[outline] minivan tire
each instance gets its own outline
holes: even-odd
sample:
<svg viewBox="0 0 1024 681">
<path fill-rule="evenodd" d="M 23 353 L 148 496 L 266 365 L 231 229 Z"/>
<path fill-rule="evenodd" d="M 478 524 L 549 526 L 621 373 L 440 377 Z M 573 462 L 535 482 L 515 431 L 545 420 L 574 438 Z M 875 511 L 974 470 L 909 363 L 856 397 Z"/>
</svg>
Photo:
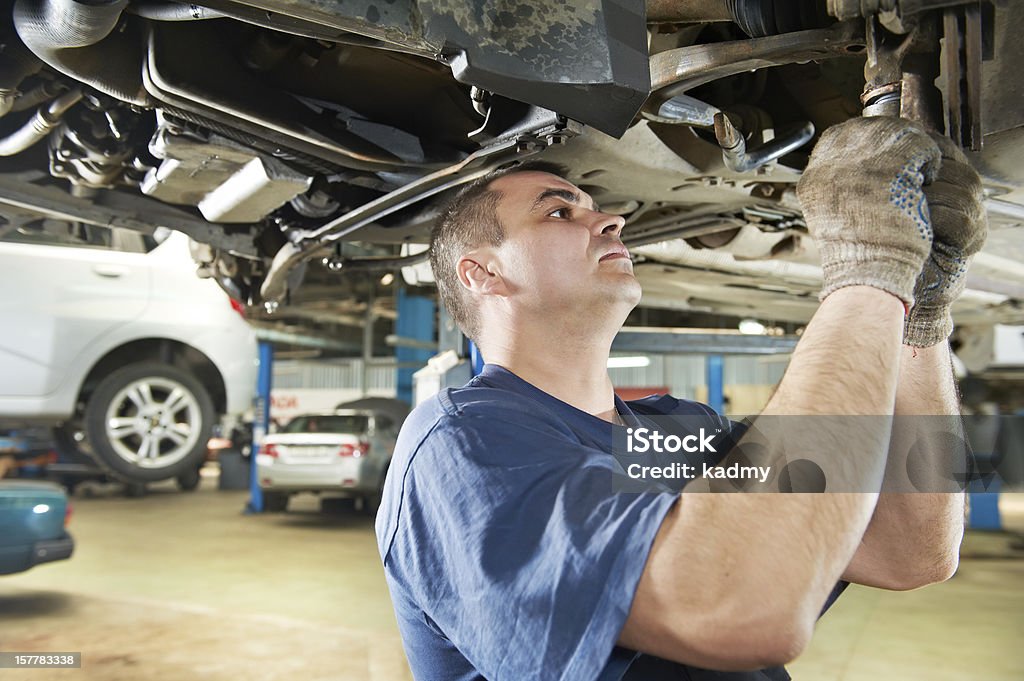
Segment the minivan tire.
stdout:
<svg viewBox="0 0 1024 681">
<path fill-rule="evenodd" d="M 149 361 L 128 365 L 109 374 L 98 383 L 86 405 L 84 419 L 86 437 L 93 459 L 113 476 L 127 482 L 152 482 L 176 477 L 198 469 L 206 454 L 214 423 L 215 412 L 210 393 L 196 377 L 173 365 Z"/>
</svg>

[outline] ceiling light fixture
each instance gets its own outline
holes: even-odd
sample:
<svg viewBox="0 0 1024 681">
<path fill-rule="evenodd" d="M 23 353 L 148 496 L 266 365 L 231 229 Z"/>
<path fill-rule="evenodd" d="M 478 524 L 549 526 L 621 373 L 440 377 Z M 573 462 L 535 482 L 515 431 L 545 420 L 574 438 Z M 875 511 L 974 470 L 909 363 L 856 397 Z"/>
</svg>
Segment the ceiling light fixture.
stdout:
<svg viewBox="0 0 1024 681">
<path fill-rule="evenodd" d="M 754 319 L 744 319 L 739 322 L 738 328 L 741 334 L 750 335 L 764 335 L 766 331 L 765 325 Z"/>
<path fill-rule="evenodd" d="M 640 368 L 649 366 L 651 362 L 650 357 L 644 356 L 623 356 L 621 357 L 609 357 L 607 364 L 607 368 Z"/>
</svg>

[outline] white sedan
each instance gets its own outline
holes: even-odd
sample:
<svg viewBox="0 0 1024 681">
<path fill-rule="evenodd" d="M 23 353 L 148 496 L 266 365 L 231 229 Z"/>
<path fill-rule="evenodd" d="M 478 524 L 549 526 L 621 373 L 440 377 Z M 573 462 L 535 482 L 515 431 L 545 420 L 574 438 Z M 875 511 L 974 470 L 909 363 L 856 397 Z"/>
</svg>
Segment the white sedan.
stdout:
<svg viewBox="0 0 1024 681">
<path fill-rule="evenodd" d="M 265 436 L 256 460 L 258 480 L 263 493 L 264 508 L 269 511 L 282 511 L 286 509 L 289 497 L 299 492 L 311 492 L 324 495 L 354 498 L 366 509 L 372 512 L 377 508 L 387 468 L 395 446 L 399 424 L 392 415 L 373 410 L 347 409 L 296 416 L 277 433 Z"/>
</svg>

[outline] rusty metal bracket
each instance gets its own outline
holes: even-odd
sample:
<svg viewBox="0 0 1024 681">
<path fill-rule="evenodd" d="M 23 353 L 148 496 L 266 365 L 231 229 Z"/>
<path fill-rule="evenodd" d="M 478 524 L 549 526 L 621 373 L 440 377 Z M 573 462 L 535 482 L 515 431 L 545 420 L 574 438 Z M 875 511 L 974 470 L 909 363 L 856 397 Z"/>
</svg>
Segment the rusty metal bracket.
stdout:
<svg viewBox="0 0 1024 681">
<path fill-rule="evenodd" d="M 966 6 L 946 9 L 943 14 L 943 64 L 946 77 L 946 112 L 948 136 L 965 148 L 978 151 L 982 148 L 981 73 L 983 53 L 981 12 L 978 3 Z"/>
</svg>

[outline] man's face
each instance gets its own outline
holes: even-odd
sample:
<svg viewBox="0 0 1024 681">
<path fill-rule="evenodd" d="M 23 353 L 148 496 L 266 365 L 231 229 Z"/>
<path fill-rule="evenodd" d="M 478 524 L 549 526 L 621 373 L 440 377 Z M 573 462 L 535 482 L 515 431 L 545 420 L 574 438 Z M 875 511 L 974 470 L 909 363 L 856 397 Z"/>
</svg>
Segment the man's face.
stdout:
<svg viewBox="0 0 1024 681">
<path fill-rule="evenodd" d="M 634 275 L 632 262 L 620 239 L 624 219 L 618 216 L 601 213 L 590 196 L 562 178 L 544 172 L 520 172 L 503 177 L 491 183 L 491 189 L 502 193 L 496 212 L 507 236 L 496 254 L 503 266 L 502 272 L 513 298 L 530 309 L 548 312 L 586 311 L 592 313 L 607 306 L 618 307 L 624 317 L 640 300 L 640 287 Z"/>
</svg>

